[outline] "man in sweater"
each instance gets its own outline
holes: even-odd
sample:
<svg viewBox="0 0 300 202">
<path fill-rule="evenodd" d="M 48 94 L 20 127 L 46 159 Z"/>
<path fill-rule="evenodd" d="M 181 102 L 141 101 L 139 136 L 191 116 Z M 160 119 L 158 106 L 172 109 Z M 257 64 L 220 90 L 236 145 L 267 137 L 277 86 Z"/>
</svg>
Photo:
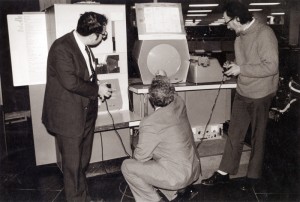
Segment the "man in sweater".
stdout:
<svg viewBox="0 0 300 202">
<path fill-rule="evenodd" d="M 270 105 L 277 90 L 279 76 L 278 65 L 278 45 L 276 37 L 270 27 L 257 21 L 242 3 L 237 1 L 227 3 L 224 7 L 224 17 L 227 28 L 235 31 L 237 35 L 234 45 L 235 51 L 235 61 L 225 66 L 226 70 L 224 74 L 228 76 L 237 76 L 237 87 L 235 97 L 233 102 L 231 118 L 227 139 L 223 156 L 218 171 L 213 174 L 210 178 L 202 180 L 202 185 L 212 185 L 229 182 L 229 174 L 233 175 L 237 174 L 241 157 L 245 137 L 249 126 L 251 127 L 251 153 L 248 168 L 247 175 L 244 182 L 241 187 L 242 190 L 247 190 L 261 177 L 264 154 L 266 129 Z"/>
</svg>

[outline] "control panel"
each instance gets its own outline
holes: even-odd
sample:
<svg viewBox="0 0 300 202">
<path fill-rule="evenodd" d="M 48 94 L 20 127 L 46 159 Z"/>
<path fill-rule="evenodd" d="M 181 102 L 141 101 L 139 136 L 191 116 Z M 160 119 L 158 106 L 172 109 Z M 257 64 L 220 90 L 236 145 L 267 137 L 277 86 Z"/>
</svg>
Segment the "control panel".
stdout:
<svg viewBox="0 0 300 202">
<path fill-rule="evenodd" d="M 194 135 L 194 139 L 196 142 L 201 141 L 201 139 L 205 140 L 209 140 L 220 139 L 223 137 L 223 124 L 215 124 L 211 125 L 208 125 L 205 130 L 205 125 L 192 127 L 192 130 Z"/>
</svg>

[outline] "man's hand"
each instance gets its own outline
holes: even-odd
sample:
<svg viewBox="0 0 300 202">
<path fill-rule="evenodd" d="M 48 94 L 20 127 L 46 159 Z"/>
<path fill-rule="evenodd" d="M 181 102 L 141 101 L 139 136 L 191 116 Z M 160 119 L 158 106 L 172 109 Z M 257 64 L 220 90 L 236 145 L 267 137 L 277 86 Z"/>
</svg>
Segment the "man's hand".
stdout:
<svg viewBox="0 0 300 202">
<path fill-rule="evenodd" d="M 225 62 L 225 64 L 223 66 L 224 70 L 224 74 L 227 76 L 236 76 L 240 74 L 240 67 L 236 64 L 233 62 Z"/>
<path fill-rule="evenodd" d="M 103 100 L 105 99 L 103 98 L 110 98 L 112 94 L 112 89 L 107 87 L 107 83 L 101 83 L 100 85 L 99 83 L 99 88 L 98 93 L 102 101 Z"/>
</svg>

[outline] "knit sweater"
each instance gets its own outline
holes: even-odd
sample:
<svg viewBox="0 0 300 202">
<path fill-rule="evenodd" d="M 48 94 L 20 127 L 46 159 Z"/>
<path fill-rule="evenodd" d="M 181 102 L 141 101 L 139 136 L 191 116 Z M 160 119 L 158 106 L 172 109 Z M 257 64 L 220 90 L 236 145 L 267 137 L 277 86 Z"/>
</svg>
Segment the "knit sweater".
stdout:
<svg viewBox="0 0 300 202">
<path fill-rule="evenodd" d="M 235 48 L 235 57 L 237 65 L 239 65 L 241 70 L 237 81 L 237 92 L 242 96 L 255 99 L 264 97 L 277 91 L 279 77 L 278 62 L 278 43 L 275 35 L 272 29 L 268 26 L 259 22 L 258 20 L 255 20 L 253 24 L 247 29 L 239 34 L 236 38 L 234 46 Z"/>
</svg>

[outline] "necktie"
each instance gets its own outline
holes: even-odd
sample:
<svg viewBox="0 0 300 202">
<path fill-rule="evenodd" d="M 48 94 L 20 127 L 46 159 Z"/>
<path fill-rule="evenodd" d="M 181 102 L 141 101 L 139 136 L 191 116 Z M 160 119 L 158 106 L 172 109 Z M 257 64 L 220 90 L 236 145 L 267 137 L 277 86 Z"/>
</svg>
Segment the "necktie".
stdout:
<svg viewBox="0 0 300 202">
<path fill-rule="evenodd" d="M 85 45 L 85 49 L 88 55 L 89 60 L 89 64 L 92 75 L 91 74 L 92 82 L 96 83 L 94 82 L 97 82 L 97 76 L 94 69 L 92 65 L 91 54 L 91 53 L 88 47 L 86 46 Z"/>
</svg>

